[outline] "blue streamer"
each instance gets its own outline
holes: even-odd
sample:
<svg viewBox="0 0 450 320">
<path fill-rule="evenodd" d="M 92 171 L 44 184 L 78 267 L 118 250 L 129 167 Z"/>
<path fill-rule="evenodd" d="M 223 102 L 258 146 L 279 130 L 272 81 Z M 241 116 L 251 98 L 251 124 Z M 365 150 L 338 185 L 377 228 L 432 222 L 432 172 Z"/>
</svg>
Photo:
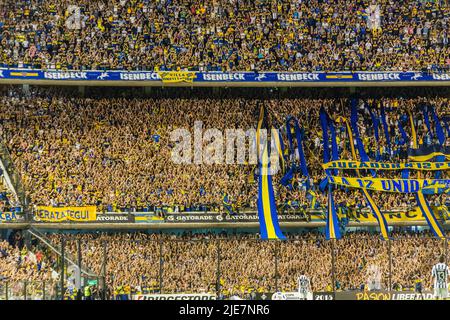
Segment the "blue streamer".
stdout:
<svg viewBox="0 0 450 320">
<path fill-rule="evenodd" d="M 380 161 L 381 159 L 379 137 L 379 119 L 373 112 L 369 104 L 366 104 L 366 108 L 368 109 L 372 122 L 374 131 L 375 138 L 377 145 L 377 149 L 375 159 L 376 161 Z"/>
<path fill-rule="evenodd" d="M 294 123 L 294 130 L 297 141 L 297 145 L 299 154 L 300 162 L 300 168 L 302 172 L 302 173 L 305 177 L 309 177 L 306 160 L 302 144 L 303 140 L 303 135 L 301 130 L 300 129 L 298 121 L 295 117 L 291 116 L 289 116 L 286 121 L 286 128 L 289 144 L 291 154 L 292 153 L 294 153 L 294 149 L 293 140 L 291 132 L 291 125 L 290 121 L 292 120 Z"/>
<path fill-rule="evenodd" d="M 427 106 L 426 106 L 422 108 L 422 110 L 423 114 L 425 123 L 427 127 L 428 131 L 430 135 L 430 138 L 433 139 L 433 133 L 431 127 L 428 111 L 428 110 Z"/>
<path fill-rule="evenodd" d="M 442 145 L 445 143 L 445 134 L 443 129 L 440 123 L 440 121 L 433 107 L 431 105 L 430 107 L 430 111 L 433 117 L 433 119 L 435 123 L 436 134 L 438 138 L 439 144 Z"/>
<path fill-rule="evenodd" d="M 352 130 L 355 135 L 355 139 L 358 151 L 360 155 L 362 163 L 363 162 L 368 162 L 370 161 L 368 156 L 366 152 L 365 151 L 364 146 L 360 137 L 359 131 L 357 126 L 358 116 L 357 105 L 357 101 L 354 97 L 352 100 L 351 98 L 351 120 L 350 122 Z M 377 176 L 374 170 L 370 170 L 373 177 Z"/>
<path fill-rule="evenodd" d="M 443 118 L 443 122 L 445 127 L 447 131 L 447 136 L 450 137 L 450 128 L 449 121 L 450 117 L 447 116 Z"/>
<path fill-rule="evenodd" d="M 391 154 L 391 145 L 390 140 L 389 129 L 386 120 L 386 118 L 385 109 L 383 105 L 381 108 L 381 119 L 386 140 L 387 144 L 387 150 L 390 158 Z"/>
<path fill-rule="evenodd" d="M 329 140 L 328 131 L 329 128 L 331 135 L 331 160 L 335 161 L 339 159 L 339 152 L 337 143 L 337 139 L 336 130 L 333 122 L 329 116 L 323 108 L 321 108 L 320 113 L 320 119 L 323 135 L 324 163 L 330 162 Z M 337 174 L 337 170 L 333 170 L 333 174 L 335 175 Z M 330 174 L 330 170 L 326 170 L 327 175 Z"/>
<path fill-rule="evenodd" d="M 323 146 L 324 151 L 323 158 L 323 163 L 326 163 L 330 161 L 330 155 L 328 145 L 329 138 L 328 137 L 328 118 L 326 113 L 323 107 L 320 110 L 320 121 L 322 130 Z"/>
<path fill-rule="evenodd" d="M 400 143 L 400 145 L 404 145 L 405 144 L 409 141 L 408 136 L 405 131 L 401 123 L 401 121 L 399 121 L 398 124 L 399 130 L 402 137 L 402 139 Z"/>
</svg>

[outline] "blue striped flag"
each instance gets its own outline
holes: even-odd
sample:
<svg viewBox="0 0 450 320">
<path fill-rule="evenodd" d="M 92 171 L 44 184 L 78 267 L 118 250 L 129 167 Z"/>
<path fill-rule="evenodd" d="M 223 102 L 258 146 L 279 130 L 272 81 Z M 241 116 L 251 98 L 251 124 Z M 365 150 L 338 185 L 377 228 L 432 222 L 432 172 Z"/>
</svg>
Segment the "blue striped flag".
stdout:
<svg viewBox="0 0 450 320">
<path fill-rule="evenodd" d="M 366 189 L 361 189 L 371 209 L 373 214 L 378 222 L 381 234 L 382 239 L 385 240 L 389 240 L 388 224 L 384 216 L 377 205 L 374 201 L 370 195 L 368 190 Z"/>
<path fill-rule="evenodd" d="M 435 236 L 442 239 L 446 237 L 441 226 L 433 212 L 428 202 L 425 197 L 425 195 L 421 192 L 417 192 L 415 195 L 419 207 L 429 226 L 431 230 Z"/>
<path fill-rule="evenodd" d="M 334 239 L 340 239 L 341 237 L 341 233 L 340 231 L 338 219 L 334 202 L 332 191 L 331 184 L 329 184 L 327 217 L 326 222 L 326 238 L 327 240 Z"/>
<path fill-rule="evenodd" d="M 262 144 L 262 153 L 259 157 L 258 184 L 258 195 L 257 206 L 259 219 L 261 239 L 286 239 L 279 226 L 276 203 L 273 189 L 271 172 L 270 168 L 269 149 L 267 140 L 265 141 L 261 141 L 260 130 L 267 127 L 264 117 L 265 111 L 263 107 L 261 107 L 258 124 L 257 137 L 257 147 L 259 151 L 261 142 Z"/>
</svg>

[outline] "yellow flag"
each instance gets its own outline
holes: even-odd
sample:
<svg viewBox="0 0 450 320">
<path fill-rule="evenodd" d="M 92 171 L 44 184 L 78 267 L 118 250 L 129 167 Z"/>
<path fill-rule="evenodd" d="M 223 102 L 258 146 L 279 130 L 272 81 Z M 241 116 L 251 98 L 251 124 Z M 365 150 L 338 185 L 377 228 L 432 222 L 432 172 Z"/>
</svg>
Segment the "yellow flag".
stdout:
<svg viewBox="0 0 450 320">
<path fill-rule="evenodd" d="M 105 28 L 102 23 L 102 18 L 98 18 L 97 23 L 98 28 L 103 32 L 105 31 Z"/>
</svg>

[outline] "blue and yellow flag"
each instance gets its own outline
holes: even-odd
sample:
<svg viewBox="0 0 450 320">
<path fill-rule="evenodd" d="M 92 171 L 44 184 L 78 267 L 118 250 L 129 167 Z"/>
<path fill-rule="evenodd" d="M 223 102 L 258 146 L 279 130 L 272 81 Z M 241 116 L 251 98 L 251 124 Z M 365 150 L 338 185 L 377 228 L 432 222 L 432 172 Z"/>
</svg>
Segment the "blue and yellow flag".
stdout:
<svg viewBox="0 0 450 320">
<path fill-rule="evenodd" d="M 301 130 L 298 121 L 298 119 L 293 116 L 289 116 L 286 120 L 286 132 L 289 144 L 289 151 L 291 155 L 295 155 L 295 151 L 292 134 L 294 131 L 297 142 L 297 148 L 300 162 L 299 167 L 302 173 L 305 177 L 309 177 L 309 175 L 305 156 L 303 146 L 304 135 Z M 293 123 L 294 128 L 292 133 L 292 129 L 291 120 Z M 295 165 L 295 163 L 292 164 Z"/>
<path fill-rule="evenodd" d="M 326 228 L 326 238 L 327 240 L 334 239 L 340 239 L 341 237 L 341 233 L 339 228 L 339 224 L 338 220 L 332 192 L 331 184 L 329 184 L 328 197 L 328 207 L 327 211 Z"/>
<path fill-rule="evenodd" d="M 373 215 L 374 215 L 378 222 L 382 238 L 385 240 L 389 239 L 387 222 L 383 215 L 376 204 L 373 200 L 369 193 L 367 189 L 364 188 L 362 191 L 368 203 L 372 210 Z M 344 119 L 347 128 L 347 132 L 351 146 L 352 157 L 356 160 L 356 152 L 353 141 L 353 133 L 352 128 L 348 121 L 349 120 Z M 361 159 L 369 160 L 368 156 L 365 153 L 364 148 L 361 141 L 357 142 L 360 147 L 358 148 L 360 155 Z M 352 110 L 353 115 L 354 119 L 354 123 L 356 126 L 357 118 L 357 110 Z M 371 170 L 373 176 L 376 176 L 376 172 L 373 170 Z M 357 176 L 360 177 L 360 173 L 361 172 L 357 171 Z"/>
<path fill-rule="evenodd" d="M 267 127 L 263 121 L 264 115 L 264 109 L 262 106 L 258 123 L 257 137 L 257 142 L 262 144 L 263 151 L 259 157 L 258 188 L 258 199 L 257 204 L 260 227 L 261 239 L 286 239 L 280 229 L 277 215 L 277 211 L 270 168 L 270 163 L 268 145 L 268 141 L 261 141 L 260 131 L 263 127 Z M 257 147 L 259 151 L 259 143 Z"/>
<path fill-rule="evenodd" d="M 409 118 L 410 122 L 411 130 L 411 140 L 413 144 L 412 150 L 413 149 L 417 149 L 418 147 L 418 142 L 417 135 L 414 123 L 414 119 L 410 111 L 408 111 Z"/>
<path fill-rule="evenodd" d="M 228 194 L 226 193 L 224 193 L 222 198 L 222 202 L 225 210 L 230 214 L 232 215 L 236 213 L 234 212 L 233 209 L 231 202 L 229 200 Z"/>
<path fill-rule="evenodd" d="M 429 226 L 431 230 L 435 236 L 442 239 L 445 238 L 445 235 L 442 228 L 439 223 L 423 193 L 419 192 L 415 194 L 418 204 L 419 207 Z"/>
<path fill-rule="evenodd" d="M 317 194 L 312 190 L 308 190 L 306 195 L 306 199 L 307 199 L 311 201 L 310 206 L 311 209 L 315 209 L 317 205 Z"/>
<path fill-rule="evenodd" d="M 286 164 L 285 166 L 284 149 L 284 145 L 280 131 L 275 129 L 276 128 L 272 128 L 272 138 L 274 141 L 275 147 L 277 151 L 279 157 L 281 161 L 281 166 L 282 172 L 285 172 Z"/>
<path fill-rule="evenodd" d="M 409 160 L 421 162 L 429 161 L 429 160 L 434 158 L 438 156 L 442 156 L 446 158 L 446 159 L 450 159 L 450 146 L 446 146 L 436 145 L 426 146 L 424 145 L 419 148 L 415 149 L 408 149 L 408 156 Z"/>
<path fill-rule="evenodd" d="M 438 183 L 436 184 L 430 185 L 426 187 L 422 188 L 422 192 L 424 195 L 429 194 L 443 194 L 450 193 L 450 188 L 445 185 L 445 184 Z"/>
<path fill-rule="evenodd" d="M 261 105 L 260 108 L 259 116 L 257 125 L 256 140 L 256 147 L 258 158 L 259 160 L 260 154 L 260 145 L 261 147 L 260 138 L 260 130 L 262 129 L 264 122 L 265 113 L 265 109 L 263 105 Z M 265 127 L 267 127 L 266 125 Z"/>
<path fill-rule="evenodd" d="M 386 220 L 379 208 L 370 195 L 368 190 L 366 189 L 362 189 L 362 191 L 371 209 L 374 216 L 378 222 L 381 234 L 383 240 L 389 240 L 388 225 Z"/>
<path fill-rule="evenodd" d="M 259 168 L 258 199 L 257 205 L 260 224 L 260 231 L 262 239 L 285 239 L 285 238 L 280 229 L 278 221 L 277 212 L 272 182 L 272 177 L 270 173 L 270 163 L 269 163 L 267 146 L 265 146 Z"/>
</svg>

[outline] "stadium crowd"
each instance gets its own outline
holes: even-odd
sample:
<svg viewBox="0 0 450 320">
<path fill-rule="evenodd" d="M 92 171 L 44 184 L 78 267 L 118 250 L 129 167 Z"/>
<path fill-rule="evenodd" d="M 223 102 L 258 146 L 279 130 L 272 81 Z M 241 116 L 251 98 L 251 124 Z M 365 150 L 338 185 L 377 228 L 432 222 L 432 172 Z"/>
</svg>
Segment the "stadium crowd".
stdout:
<svg viewBox="0 0 450 320">
<path fill-rule="evenodd" d="M 112 298 L 117 292 L 117 288 L 124 288 L 125 294 L 166 293 L 216 293 L 218 288 L 224 297 L 236 296 L 249 297 L 255 293 L 264 293 L 277 291 L 294 291 L 298 289 L 297 278 L 301 273 L 307 275 L 311 280 L 313 291 L 332 291 L 332 244 L 319 233 L 309 232 L 296 234 L 287 234 L 289 241 L 282 242 L 258 241 L 258 234 L 198 234 L 186 233 L 181 235 L 132 233 L 63 235 L 59 234 L 47 234 L 55 246 L 65 237 L 68 253 L 75 257 L 78 249 L 78 239 L 81 240 L 83 266 L 102 277 L 104 265 L 106 272 L 107 294 Z M 445 255 L 449 248 L 445 248 L 446 242 L 435 239 L 427 232 L 415 233 L 393 232 L 390 250 L 387 242 L 380 240 L 379 234 L 363 232 L 349 232 L 340 240 L 335 242 L 335 259 L 334 272 L 336 290 L 341 291 L 357 290 L 366 291 L 370 289 L 373 269 L 378 270 L 379 290 L 389 288 L 389 272 L 392 272 L 391 286 L 396 290 L 413 290 L 417 281 L 422 282 L 424 290 L 431 290 L 431 268 L 441 255 Z M 106 256 L 104 256 L 104 246 L 106 246 Z M 390 266 L 389 253 L 392 259 Z M 274 274 L 278 271 L 277 280 Z"/>
<path fill-rule="evenodd" d="M 175 129 L 187 129 L 191 137 L 190 148 L 195 144 L 195 122 L 202 121 L 202 130 L 252 129 L 256 127 L 260 105 L 266 108 L 271 125 L 282 129 L 286 163 L 299 162 L 298 144 L 289 150 L 284 124 L 289 114 L 298 117 L 309 175 L 304 177 L 298 169 L 287 187 L 279 183 L 285 171 L 274 176 L 276 200 L 280 211 L 326 208 L 327 193 L 318 189 L 324 178 L 322 134 L 319 113 L 322 107 L 334 122 L 341 159 L 352 159 L 350 141 L 342 118 L 350 119 L 350 97 L 345 91 L 294 89 L 285 94 L 270 89 L 200 90 L 196 91 L 159 89 L 140 95 L 129 89 L 105 88 L 80 97 L 73 88 L 28 88 L 26 95 L 16 87 L 0 87 L 0 138 L 7 148 L 33 206 L 96 206 L 98 212 L 151 212 L 226 211 L 231 214 L 257 208 L 257 169 L 248 159 L 243 163 L 205 163 L 215 158 L 212 141 L 201 141 L 204 163 L 177 164 L 172 159 L 181 139 L 172 139 Z M 307 71 L 407 71 L 450 72 L 449 25 L 450 11 L 446 1 L 409 0 L 405 1 L 321 0 L 188 0 L 78 0 L 75 5 L 67 0 L 2 0 L 0 4 L 0 67 L 78 70 Z M 93 233 L 76 235 L 46 234 L 56 247 L 64 237 L 67 241 L 67 254 L 76 257 L 80 239 L 84 267 L 101 277 L 105 272 L 107 297 L 140 293 L 218 293 L 225 297 L 236 295 L 249 298 L 256 293 L 297 290 L 297 276 L 304 273 L 311 279 L 313 291 L 369 290 L 372 278 L 382 288 L 406 289 L 421 281 L 425 290 L 432 290 L 430 270 L 441 255 L 448 255 L 448 242 L 437 240 L 427 233 L 392 233 L 392 242 L 381 241 L 378 234 L 363 232 L 347 232 L 339 242 L 325 241 L 324 234 L 310 232 L 287 235 L 289 242 L 258 241 L 258 234 L 199 234 Z M 357 97 L 358 127 L 365 150 L 371 160 L 400 163 L 407 161 L 414 123 L 419 147 L 438 144 L 435 117 L 425 118 L 423 107 L 434 107 L 450 146 L 450 101 L 447 89 L 422 89 L 423 94 L 396 88 L 363 92 Z M 0 243 L 0 299 L 7 283 L 13 284 L 12 293 L 19 297 L 28 281 L 30 292 L 42 292 L 41 283 L 47 283 L 47 291 L 55 292 L 61 270 L 57 255 L 39 246 L 26 247 L 19 231 Z M 338 209 L 348 216 L 368 206 L 359 191 L 336 189 L 333 196 Z M 417 203 L 409 194 L 373 193 L 373 198 L 382 210 L 411 209 Z M 19 210 L 17 196 L 8 189 L 5 173 L 0 169 L 0 213 Z M 449 194 L 428 196 L 433 207 L 449 207 Z M 400 172 L 379 172 L 378 177 L 398 177 Z M 374 118 L 379 120 L 379 138 L 375 137 Z M 436 172 L 420 172 L 421 178 L 432 178 Z M 410 178 L 419 177 L 419 173 L 410 171 Z M 72 283 L 67 296 L 74 297 Z M 74 280 L 73 270 L 66 275 Z M 440 173 L 449 178 L 449 170 Z M 251 140 L 244 145 L 250 149 Z"/>
<path fill-rule="evenodd" d="M 48 298 L 56 293 L 56 283 L 59 276 L 53 267 L 55 262 L 52 256 L 48 256 L 42 251 L 33 246 L 29 250 L 24 244 L 24 240 L 20 233 L 12 233 L 8 240 L 0 240 L 0 301 L 6 298 L 6 290 L 8 290 L 9 299 L 17 298 L 24 295 L 25 289 L 31 297 L 31 295 L 42 295 L 45 290 Z"/>
<path fill-rule="evenodd" d="M 5 182 L 5 177 L 2 175 L 0 175 L 0 212 L 4 212 L 19 211 L 21 206 L 19 201 L 11 191 L 11 190 Z"/>
<path fill-rule="evenodd" d="M 318 187 L 325 174 L 321 166 L 323 150 L 319 116 L 320 107 L 325 108 L 332 119 L 350 116 L 349 98 L 331 97 L 326 91 L 318 92 L 311 98 L 305 93 L 283 98 L 269 97 L 265 99 L 234 96 L 226 93 L 210 96 L 208 92 L 196 94 L 195 98 L 177 95 L 166 97 L 157 93 L 153 97 L 81 98 L 53 89 L 36 89 L 27 97 L 11 89 L 0 96 L 0 134 L 8 148 L 33 205 L 65 206 L 96 205 L 99 212 L 155 211 L 182 211 L 223 210 L 224 202 L 233 212 L 256 207 L 257 189 L 255 165 L 250 164 L 247 153 L 246 162 L 229 164 L 223 162 L 208 164 L 178 164 L 173 161 L 173 153 L 180 144 L 180 140 L 171 138 L 175 129 L 187 129 L 191 136 L 191 150 L 195 151 L 194 123 L 201 120 L 203 129 L 217 129 L 224 134 L 226 129 L 255 129 L 260 104 L 264 104 L 273 124 L 281 127 L 288 115 L 297 116 L 305 137 L 303 143 L 310 177 L 295 173 L 290 187 L 274 183 L 278 206 L 283 210 L 325 207 L 327 194 L 318 191 Z M 360 97 L 358 104 L 359 116 L 358 126 L 366 151 L 372 160 L 379 156 L 379 161 L 404 162 L 410 143 L 411 129 L 408 114 L 412 112 L 417 133 L 419 146 L 436 143 L 434 119 L 430 117 L 432 132 L 428 131 L 421 108 L 425 104 L 434 107 L 440 120 L 449 113 L 447 97 L 427 95 L 416 97 Z M 378 193 L 373 197 L 383 209 L 411 208 L 416 204 L 407 194 Z M 359 193 L 337 190 L 334 195 L 337 206 L 348 211 L 361 210 L 367 206 Z M 371 118 L 367 106 L 378 116 L 382 106 L 385 110 L 387 127 L 390 134 L 389 149 L 381 123 L 378 143 L 375 138 Z M 337 139 L 341 159 L 352 159 L 344 122 L 336 122 Z M 211 158 L 211 140 L 203 139 L 202 150 L 205 162 Z M 438 206 L 447 204 L 449 200 L 446 194 L 432 197 L 432 204 Z M 298 156 L 290 156 L 287 140 L 283 132 L 286 162 L 293 162 Z M 392 177 L 400 175 L 395 172 L 379 172 L 379 177 Z M 315 205 L 307 188 L 308 183 L 312 187 Z M 406 133 L 406 140 L 401 135 L 399 122 Z M 281 171 L 275 176 L 274 181 L 281 181 Z M 422 177 L 432 177 L 433 173 L 422 173 Z M 417 177 L 417 173 L 411 172 L 409 177 Z M 443 131 L 448 129 L 442 121 Z M 448 177 L 448 171 L 444 171 L 443 176 Z M 236 156 L 236 146 L 232 147 Z"/>
<path fill-rule="evenodd" d="M 301 71 L 352 71 L 356 70 L 437 71 L 450 71 L 449 26 L 450 11 L 446 0 L 369 1 L 337 0 L 329 1 L 311 0 L 207 0 L 198 2 L 185 0 L 95 0 L 81 0 L 74 3 L 64 0 L 8 0 L 0 2 L 0 67 L 28 67 L 48 69 L 161 70 L 263 71 L 268 70 Z"/>
</svg>

